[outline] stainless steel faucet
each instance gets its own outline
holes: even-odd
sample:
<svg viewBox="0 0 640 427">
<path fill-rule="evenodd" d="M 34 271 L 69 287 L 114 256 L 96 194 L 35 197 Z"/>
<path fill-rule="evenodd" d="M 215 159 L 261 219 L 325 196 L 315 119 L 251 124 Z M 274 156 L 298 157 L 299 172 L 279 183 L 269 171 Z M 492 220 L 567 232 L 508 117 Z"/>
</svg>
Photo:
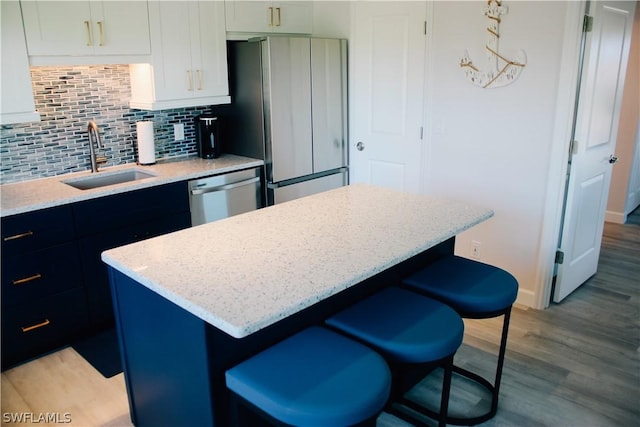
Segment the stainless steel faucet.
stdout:
<svg viewBox="0 0 640 427">
<path fill-rule="evenodd" d="M 99 165 L 107 162 L 106 156 L 96 156 L 96 151 L 94 147 L 94 139 L 97 143 L 97 148 L 102 150 L 103 146 L 100 136 L 97 124 L 93 121 L 89 121 L 88 126 L 88 132 L 90 149 L 90 153 L 91 169 L 92 173 L 97 172 Z"/>
</svg>

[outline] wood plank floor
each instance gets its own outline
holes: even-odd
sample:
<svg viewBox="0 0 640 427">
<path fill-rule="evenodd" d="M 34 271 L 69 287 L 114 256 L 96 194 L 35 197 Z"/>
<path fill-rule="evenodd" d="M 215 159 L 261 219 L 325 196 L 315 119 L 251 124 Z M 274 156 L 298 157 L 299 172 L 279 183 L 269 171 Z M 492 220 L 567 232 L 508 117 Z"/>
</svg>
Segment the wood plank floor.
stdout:
<svg viewBox="0 0 640 427">
<path fill-rule="evenodd" d="M 484 426 L 637 426 L 640 422 L 640 229 L 637 212 L 626 225 L 606 223 L 598 273 L 563 302 L 541 311 L 517 307 L 513 309 L 498 415 Z M 4 372 L 1 377 L 2 425 L 57 425 L 53 423 L 7 423 L 7 414 L 26 413 L 69 413 L 72 426 L 131 426 L 122 373 L 106 380 L 70 347 Z M 456 357 L 457 363 L 488 374 L 495 364 L 492 357 L 497 347 L 501 319 L 466 322 L 466 341 Z M 487 405 L 486 399 L 479 399 L 472 387 L 457 380 L 454 384 L 455 395 L 451 410 L 459 412 L 471 404 L 478 411 Z M 420 399 L 434 397 L 431 385 L 439 380 L 437 372 L 410 392 Z M 408 425 L 384 413 L 377 422 L 380 427 L 403 426 Z"/>
</svg>

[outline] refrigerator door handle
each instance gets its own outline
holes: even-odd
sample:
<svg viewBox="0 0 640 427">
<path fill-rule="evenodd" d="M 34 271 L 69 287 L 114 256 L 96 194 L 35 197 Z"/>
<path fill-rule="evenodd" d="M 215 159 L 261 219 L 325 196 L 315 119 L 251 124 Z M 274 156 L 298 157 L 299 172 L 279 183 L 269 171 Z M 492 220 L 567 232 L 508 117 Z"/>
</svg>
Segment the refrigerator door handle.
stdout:
<svg viewBox="0 0 640 427">
<path fill-rule="evenodd" d="M 260 176 L 243 181 L 222 185 L 204 188 L 199 189 L 191 190 L 191 195 L 199 195 L 214 192 L 227 190 L 256 183 L 260 180 Z"/>
<path fill-rule="evenodd" d="M 341 167 L 325 171 L 302 176 L 275 182 L 269 180 L 266 184 L 267 189 L 276 189 L 295 184 L 336 174 L 348 172 L 348 166 L 343 166 Z"/>
</svg>

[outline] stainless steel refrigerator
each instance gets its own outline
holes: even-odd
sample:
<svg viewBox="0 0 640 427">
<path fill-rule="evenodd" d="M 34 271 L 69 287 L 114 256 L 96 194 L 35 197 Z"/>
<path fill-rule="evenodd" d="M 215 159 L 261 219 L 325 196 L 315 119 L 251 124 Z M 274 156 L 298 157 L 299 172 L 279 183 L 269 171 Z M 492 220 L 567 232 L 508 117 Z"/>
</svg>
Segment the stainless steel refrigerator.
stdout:
<svg viewBox="0 0 640 427">
<path fill-rule="evenodd" d="M 348 184 L 347 125 L 347 63 L 346 40 L 302 37 L 279 37 L 275 36 L 247 41 L 228 42 L 231 96 L 232 100 L 228 126 L 232 131 L 225 144 L 225 152 L 265 159 L 266 204 L 279 203 Z"/>
</svg>

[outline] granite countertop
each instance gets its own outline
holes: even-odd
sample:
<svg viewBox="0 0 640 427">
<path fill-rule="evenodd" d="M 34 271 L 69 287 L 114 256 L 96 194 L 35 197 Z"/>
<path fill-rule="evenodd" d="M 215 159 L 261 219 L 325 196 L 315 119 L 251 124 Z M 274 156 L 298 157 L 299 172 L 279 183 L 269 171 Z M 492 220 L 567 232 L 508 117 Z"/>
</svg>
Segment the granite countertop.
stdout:
<svg viewBox="0 0 640 427">
<path fill-rule="evenodd" d="M 98 173 L 80 172 L 10 184 L 0 185 L 0 216 L 4 217 L 17 214 L 81 201 L 174 182 L 227 173 L 246 168 L 261 166 L 265 163 L 261 160 L 228 154 L 224 154 L 217 159 L 205 159 L 190 157 L 163 162 L 148 166 L 129 164 L 103 168 Z M 101 174 L 107 175 L 113 172 L 131 168 L 157 175 L 151 178 L 86 190 L 77 189 L 62 182 Z"/>
<path fill-rule="evenodd" d="M 106 263 L 198 317 L 234 337 L 242 338 L 333 295 L 448 239 L 493 215 L 492 210 L 456 201 L 411 194 L 359 184 L 348 186 L 132 244 L 103 252 L 102 259 Z"/>
</svg>

